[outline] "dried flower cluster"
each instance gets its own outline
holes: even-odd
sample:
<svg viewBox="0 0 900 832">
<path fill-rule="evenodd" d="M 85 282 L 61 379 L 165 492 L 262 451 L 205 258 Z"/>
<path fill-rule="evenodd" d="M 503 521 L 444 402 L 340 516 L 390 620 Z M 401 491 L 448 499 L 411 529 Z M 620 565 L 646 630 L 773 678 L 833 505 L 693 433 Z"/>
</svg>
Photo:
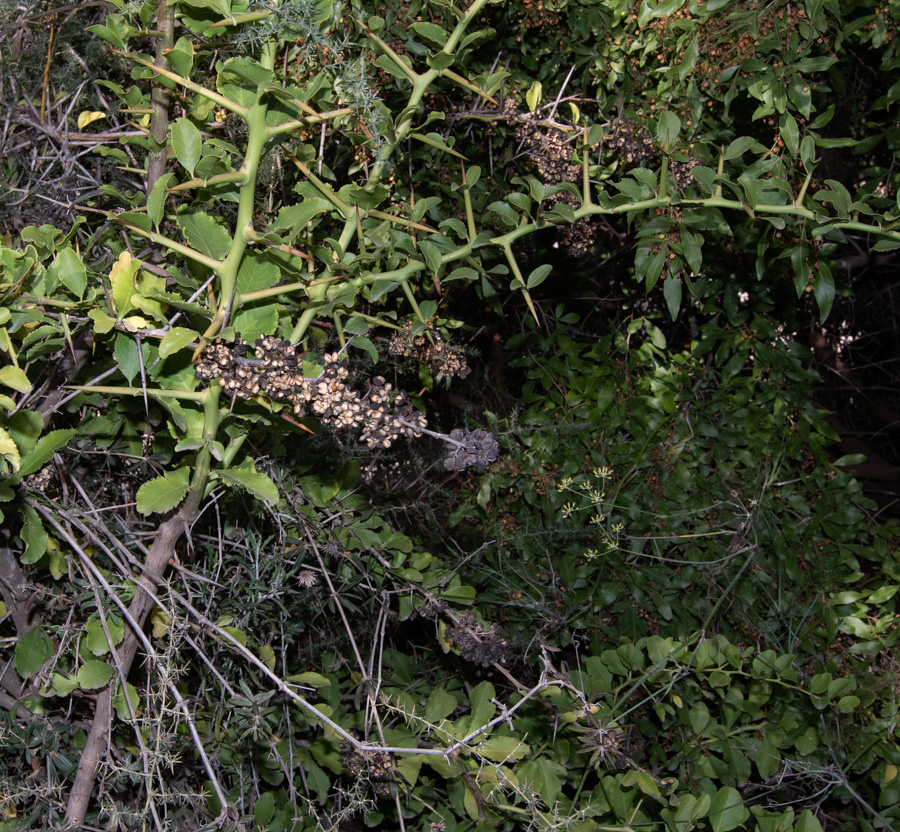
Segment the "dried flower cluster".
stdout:
<svg viewBox="0 0 900 832">
<path fill-rule="evenodd" d="M 304 377 L 301 354 L 290 343 L 271 336 L 256 340 L 251 354 L 249 343 L 241 339 L 233 344 L 218 338 L 206 348 L 195 364 L 195 372 L 200 379 L 220 378 L 225 390 L 238 398 L 246 399 L 263 394 L 275 401 L 290 403 L 296 415 L 303 415 L 310 410 L 322 422 L 338 428 L 362 428 L 361 440 L 370 447 L 387 448 L 400 436 L 417 436 L 427 424 L 424 415 L 414 409 L 404 391 L 392 393 L 392 386 L 381 377 L 371 379 L 366 394 L 362 395 L 348 385 L 349 370 L 338 361 L 338 354 L 325 354 L 325 366 L 317 377 L 311 378 Z"/>
<path fill-rule="evenodd" d="M 396 334 L 388 342 L 388 353 L 393 356 L 409 358 L 425 363 L 434 376 L 456 377 L 464 378 L 469 374 L 470 369 L 464 355 L 457 349 L 446 344 L 438 337 L 432 345 L 424 336 L 416 336 L 411 339 L 401 334 Z"/>
<path fill-rule="evenodd" d="M 540 117 L 535 113 L 523 113 L 515 99 L 508 97 L 503 102 L 502 117 L 513 126 L 516 139 L 522 144 L 523 148 L 532 158 L 537 168 L 539 177 L 545 185 L 579 181 L 581 167 L 571 162 L 572 150 L 571 146 L 565 142 L 562 131 L 551 127 L 545 132 L 539 125 Z"/>
<path fill-rule="evenodd" d="M 551 127 L 544 131 L 539 126 L 539 116 L 535 113 L 522 113 L 515 99 L 507 98 L 503 104 L 502 117 L 515 126 L 515 136 L 535 163 L 539 177 L 545 185 L 579 182 L 581 175 L 581 166 L 572 163 L 572 146 L 567 143 L 561 130 Z M 586 253 L 595 240 L 595 224 L 590 218 L 584 218 L 559 228 L 560 244 L 573 256 L 580 256 Z M 550 202 L 568 204 L 573 210 L 580 207 L 578 199 L 571 193 L 564 191 L 549 197 Z"/>
<path fill-rule="evenodd" d="M 451 471 L 461 471 L 473 466 L 482 471 L 499 457 L 499 445 L 492 433 L 480 429 L 470 430 L 455 429 L 448 435 L 455 448 L 444 461 L 444 467 Z"/>
<path fill-rule="evenodd" d="M 646 159 L 650 165 L 657 165 L 660 160 L 660 153 L 653 140 L 643 127 L 630 119 L 622 119 L 616 126 L 611 136 L 604 138 L 604 149 L 610 151 L 624 162 L 631 165 L 635 165 Z M 691 170 L 700 163 L 696 158 L 690 157 L 687 162 L 670 161 L 669 170 L 676 183 L 683 191 L 692 181 Z"/>
<path fill-rule="evenodd" d="M 472 612 L 460 617 L 459 624 L 446 634 L 452 643 L 460 648 L 460 655 L 466 660 L 487 668 L 495 663 L 506 664 L 511 660 L 511 652 L 508 642 L 501 636 L 497 625 L 491 625 L 486 629 L 478 624 Z"/>
</svg>

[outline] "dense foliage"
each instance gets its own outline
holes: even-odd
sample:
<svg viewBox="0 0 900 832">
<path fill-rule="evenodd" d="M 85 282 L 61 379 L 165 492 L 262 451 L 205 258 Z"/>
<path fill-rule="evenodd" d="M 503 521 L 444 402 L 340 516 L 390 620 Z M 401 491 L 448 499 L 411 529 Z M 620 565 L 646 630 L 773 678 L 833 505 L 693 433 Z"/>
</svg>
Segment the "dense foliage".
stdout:
<svg viewBox="0 0 900 832">
<path fill-rule="evenodd" d="M 41 3 L 8 10 L 0 44 L 5 78 L 0 263 L 0 634 L 6 659 L 0 681 L 0 828 L 353 829 L 797 830 L 897 828 L 899 817 L 897 538 L 847 469 L 861 458 L 833 459 L 834 430 L 820 407 L 811 336 L 831 340 L 844 286 L 835 264 L 851 246 L 886 255 L 900 246 L 896 119 L 900 85 L 896 4 L 735 0 L 450 2 L 119 0 L 61 8 Z"/>
</svg>

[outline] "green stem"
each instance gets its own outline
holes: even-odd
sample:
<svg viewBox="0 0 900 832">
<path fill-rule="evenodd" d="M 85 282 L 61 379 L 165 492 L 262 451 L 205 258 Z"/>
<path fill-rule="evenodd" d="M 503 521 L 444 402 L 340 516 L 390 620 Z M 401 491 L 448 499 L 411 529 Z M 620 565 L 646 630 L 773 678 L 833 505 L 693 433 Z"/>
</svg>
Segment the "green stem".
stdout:
<svg viewBox="0 0 900 832">
<path fill-rule="evenodd" d="M 66 385 L 65 389 L 99 394 L 126 396 L 143 396 L 145 391 L 141 388 L 114 386 L 90 386 Z M 146 389 L 147 395 L 160 398 L 178 399 L 187 401 L 204 402 L 206 395 L 204 391 L 187 391 L 160 389 Z"/>
</svg>

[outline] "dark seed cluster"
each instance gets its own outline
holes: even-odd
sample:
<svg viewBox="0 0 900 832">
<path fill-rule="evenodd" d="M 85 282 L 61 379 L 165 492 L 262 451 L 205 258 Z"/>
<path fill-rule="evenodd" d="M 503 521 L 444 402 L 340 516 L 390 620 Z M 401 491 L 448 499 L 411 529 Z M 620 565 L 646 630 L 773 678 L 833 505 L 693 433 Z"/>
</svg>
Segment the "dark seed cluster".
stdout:
<svg viewBox="0 0 900 832">
<path fill-rule="evenodd" d="M 325 354 L 325 366 L 317 377 L 308 378 L 303 375 L 302 356 L 289 342 L 270 336 L 257 340 L 251 352 L 249 343 L 243 340 L 232 343 L 217 339 L 206 348 L 195 364 L 195 372 L 200 379 L 220 378 L 224 389 L 237 398 L 245 399 L 262 394 L 275 401 L 289 403 L 297 416 L 311 411 L 322 423 L 338 428 L 362 428 L 361 441 L 373 448 L 389 448 L 399 436 L 417 436 L 428 425 L 424 415 L 414 409 L 404 391 L 392 392 L 392 386 L 380 376 L 370 380 L 367 391 L 362 395 L 348 385 L 349 371 L 336 354 Z"/>
<path fill-rule="evenodd" d="M 460 618 L 459 624 L 447 633 L 450 642 L 460 648 L 460 655 L 466 660 L 487 668 L 495 663 L 506 664 L 511 660 L 511 652 L 508 642 L 500 635 L 499 628 L 495 625 L 491 625 L 486 629 L 477 623 L 473 614 L 469 613 Z"/>
<path fill-rule="evenodd" d="M 513 124 L 515 136 L 535 163 L 539 176 L 543 183 L 547 185 L 578 181 L 582 169 L 571 162 L 572 150 L 570 145 L 565 142 L 561 131 L 550 127 L 546 132 L 538 126 L 539 116 L 534 113 L 523 113 L 515 99 L 509 97 L 504 100 L 502 114 L 508 123 Z"/>
<path fill-rule="evenodd" d="M 638 165 L 645 159 L 652 166 L 659 165 L 660 153 L 653 140 L 643 127 L 630 119 L 624 119 L 617 124 L 611 136 L 604 138 L 604 150 L 610 151 L 627 164 Z M 692 181 L 691 170 L 700 163 L 692 155 L 687 162 L 669 161 L 669 171 L 677 184 L 683 191 Z"/>
<path fill-rule="evenodd" d="M 425 363 L 434 376 L 456 377 L 464 378 L 469 374 L 470 369 L 464 355 L 458 349 L 446 344 L 438 337 L 432 345 L 424 336 L 417 336 L 411 339 L 401 334 L 396 334 L 388 342 L 388 353 L 393 356 L 409 358 Z"/>
<path fill-rule="evenodd" d="M 473 466 L 482 471 L 499 457 L 499 445 L 492 433 L 480 429 L 468 430 L 455 429 L 448 435 L 455 449 L 444 459 L 444 467 L 451 471 L 461 471 Z"/>
<path fill-rule="evenodd" d="M 563 138 L 564 134 L 559 130 L 550 127 L 546 132 L 537 125 L 539 118 L 535 113 L 522 113 L 517 102 L 509 97 L 503 103 L 503 117 L 515 126 L 515 136 L 536 165 L 539 177 L 546 186 L 564 183 L 577 183 L 580 179 L 582 170 L 580 166 L 572 163 L 572 147 Z M 594 222 L 587 217 L 558 228 L 561 245 L 573 256 L 583 256 L 594 242 L 596 229 Z M 578 199 L 572 194 L 564 191 L 550 197 L 549 201 L 568 205 L 574 209 L 580 207 Z"/>
<path fill-rule="evenodd" d="M 394 780 L 394 763 L 392 755 L 387 752 L 377 751 L 359 751 L 344 743 L 344 753 L 342 757 L 342 764 L 347 771 L 354 775 L 361 776 L 372 782 L 377 794 L 389 794 L 389 783 Z"/>
</svg>

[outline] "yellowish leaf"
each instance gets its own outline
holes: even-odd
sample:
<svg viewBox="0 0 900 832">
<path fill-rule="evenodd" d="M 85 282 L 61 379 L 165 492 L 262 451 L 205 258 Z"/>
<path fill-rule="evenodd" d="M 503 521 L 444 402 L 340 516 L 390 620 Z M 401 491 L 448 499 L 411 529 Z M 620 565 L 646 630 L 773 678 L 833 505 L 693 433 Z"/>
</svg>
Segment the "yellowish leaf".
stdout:
<svg viewBox="0 0 900 832">
<path fill-rule="evenodd" d="M 106 114 L 100 111 L 86 111 L 81 112 L 78 117 L 77 122 L 79 129 L 83 130 L 87 126 L 101 119 L 106 119 Z"/>
</svg>

